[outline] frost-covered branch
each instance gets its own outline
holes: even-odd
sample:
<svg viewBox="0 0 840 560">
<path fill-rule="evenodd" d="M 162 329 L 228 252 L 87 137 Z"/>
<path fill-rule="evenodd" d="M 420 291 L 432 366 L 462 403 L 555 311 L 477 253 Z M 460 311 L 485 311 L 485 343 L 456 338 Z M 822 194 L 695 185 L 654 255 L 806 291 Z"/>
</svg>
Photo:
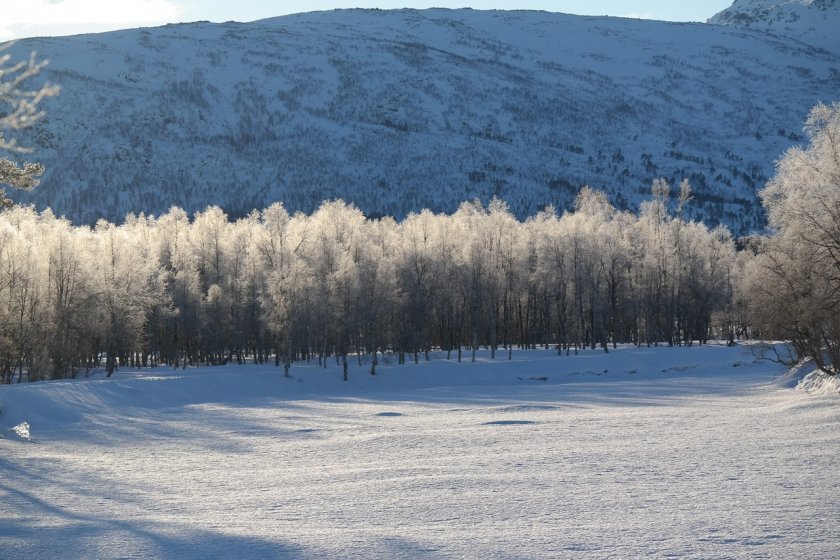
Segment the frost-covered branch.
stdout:
<svg viewBox="0 0 840 560">
<path fill-rule="evenodd" d="M 47 83 L 36 89 L 28 89 L 26 85 L 29 80 L 40 73 L 49 61 L 37 59 L 37 54 L 32 52 L 28 60 L 13 63 L 9 54 L 0 55 L 0 116 L 0 148 L 18 152 L 31 152 L 31 148 L 20 146 L 15 138 L 9 139 L 5 137 L 3 131 L 22 129 L 31 127 L 44 117 L 45 113 L 40 106 L 41 102 L 48 97 L 56 96 L 60 91 L 58 87 Z M 8 44 L 0 49 L 8 48 Z"/>
<path fill-rule="evenodd" d="M 60 91 L 57 86 L 46 84 L 31 90 L 27 84 L 30 79 L 38 75 L 47 64 L 48 60 L 39 60 L 33 51 L 28 60 L 13 63 L 8 53 L 0 55 L 0 149 L 18 153 L 30 153 L 32 149 L 19 144 L 16 138 L 7 138 L 5 132 L 12 130 L 18 130 L 32 127 L 46 115 L 40 105 L 44 99 L 57 95 Z M 44 173 L 44 167 L 39 163 L 26 163 L 19 165 L 7 158 L 0 158 L 0 183 L 24 190 L 29 190 L 37 186 L 39 177 Z M 12 203 L 5 195 L 5 191 L 0 188 L 0 205 L 8 207 Z M 8 48 L 6 43 L 0 50 Z"/>
</svg>

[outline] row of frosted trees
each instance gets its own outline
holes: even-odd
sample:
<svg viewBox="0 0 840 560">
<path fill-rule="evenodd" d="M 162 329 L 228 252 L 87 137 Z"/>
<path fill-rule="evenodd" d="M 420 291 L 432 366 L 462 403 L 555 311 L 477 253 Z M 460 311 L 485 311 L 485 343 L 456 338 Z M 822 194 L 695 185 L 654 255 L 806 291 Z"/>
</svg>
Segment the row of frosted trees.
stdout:
<svg viewBox="0 0 840 560">
<path fill-rule="evenodd" d="M 683 184 L 678 203 L 669 205 L 669 185 L 657 180 L 652 197 L 637 215 L 616 211 L 603 194 L 584 187 L 573 211 L 559 216 L 550 208 L 524 222 L 516 221 L 503 202 L 465 203 L 451 216 L 424 211 L 397 222 L 391 219 L 367 220 L 359 210 L 340 201 L 325 202 L 313 215 L 289 215 L 280 203 L 232 223 L 220 209 L 212 207 L 191 217 L 177 208 L 158 218 L 130 216 L 122 226 L 101 222 L 93 228 L 75 226 L 50 214 L 15 207 L 0 214 L 0 351 L 3 380 L 71 377 L 88 368 L 105 367 L 109 375 L 120 366 L 190 365 L 273 361 L 288 368 L 294 361 L 364 360 L 374 372 L 384 352 L 401 362 L 416 360 L 433 349 L 445 350 L 451 358 L 471 357 L 483 346 L 495 352 L 546 345 L 565 353 L 584 347 L 608 349 L 616 343 L 688 345 L 715 336 L 733 336 L 739 324 L 733 289 L 740 259 L 727 232 L 683 220 L 679 214 L 690 192 Z"/>
</svg>

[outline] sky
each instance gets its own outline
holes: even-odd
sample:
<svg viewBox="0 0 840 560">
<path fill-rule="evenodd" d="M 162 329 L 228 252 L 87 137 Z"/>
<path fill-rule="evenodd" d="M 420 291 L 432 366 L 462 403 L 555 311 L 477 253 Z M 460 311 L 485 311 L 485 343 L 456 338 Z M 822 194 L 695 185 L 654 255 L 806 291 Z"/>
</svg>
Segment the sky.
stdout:
<svg viewBox="0 0 840 560">
<path fill-rule="evenodd" d="M 414 8 L 446 7 L 451 8 L 470 7 L 474 9 L 532 9 L 586 15 L 604 15 L 673 21 L 703 21 L 732 4 L 732 0 L 693 0 L 689 2 L 669 0 L 377 0 L 122 0 L 3 0 L 0 22 L 0 41 L 37 36 L 66 35 L 203 20 L 218 22 L 233 20 L 243 22 L 294 13 L 357 7 L 390 9 L 407 7 Z"/>
</svg>

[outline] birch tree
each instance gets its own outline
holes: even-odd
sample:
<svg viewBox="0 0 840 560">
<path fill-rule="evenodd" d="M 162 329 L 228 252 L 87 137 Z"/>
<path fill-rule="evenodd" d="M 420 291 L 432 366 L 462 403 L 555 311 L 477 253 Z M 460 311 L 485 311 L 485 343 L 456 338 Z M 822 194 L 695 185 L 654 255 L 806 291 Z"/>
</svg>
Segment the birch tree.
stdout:
<svg viewBox="0 0 840 560">
<path fill-rule="evenodd" d="M 812 357 L 820 368 L 834 375 L 840 374 L 840 103 L 830 105 L 820 104 L 812 109 L 804 127 L 811 144 L 806 147 L 794 147 L 787 151 L 777 165 L 776 174 L 760 194 L 774 234 L 762 244 L 759 267 L 753 273 L 764 275 L 765 281 L 753 276 L 753 312 L 756 319 L 790 340 L 798 357 Z"/>
</svg>

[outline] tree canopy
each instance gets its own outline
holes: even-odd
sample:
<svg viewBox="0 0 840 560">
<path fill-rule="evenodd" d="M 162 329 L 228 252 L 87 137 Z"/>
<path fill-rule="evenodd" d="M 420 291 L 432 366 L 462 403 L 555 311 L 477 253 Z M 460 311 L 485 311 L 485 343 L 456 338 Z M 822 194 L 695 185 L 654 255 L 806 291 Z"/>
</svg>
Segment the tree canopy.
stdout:
<svg viewBox="0 0 840 560">
<path fill-rule="evenodd" d="M 820 368 L 831 373 L 840 373 L 840 103 L 830 105 L 819 104 L 812 109 L 804 127 L 811 143 L 806 147 L 795 147 L 787 151 L 777 164 L 776 174 L 761 193 L 773 234 L 762 242 L 760 254 L 752 266 L 748 290 L 753 300 L 752 308 L 756 321 L 767 326 L 768 331 L 791 342 L 797 357 L 811 357 Z"/>
</svg>

